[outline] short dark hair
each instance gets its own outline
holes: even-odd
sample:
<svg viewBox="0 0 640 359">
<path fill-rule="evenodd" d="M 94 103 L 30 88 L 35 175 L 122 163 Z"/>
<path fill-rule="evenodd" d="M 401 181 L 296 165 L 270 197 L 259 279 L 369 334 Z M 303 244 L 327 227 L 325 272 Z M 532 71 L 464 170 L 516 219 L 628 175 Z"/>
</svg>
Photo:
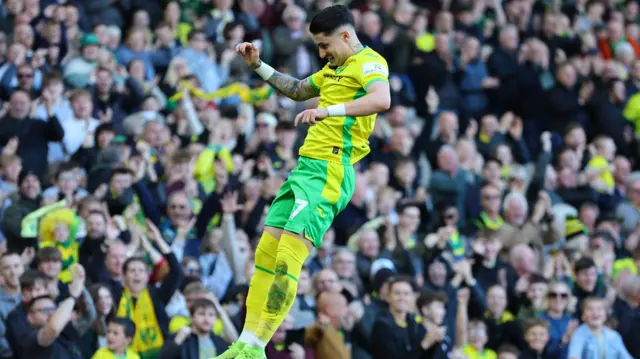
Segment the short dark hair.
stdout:
<svg viewBox="0 0 640 359">
<path fill-rule="evenodd" d="M 112 179 L 117 175 L 129 175 L 134 176 L 134 175 L 131 169 L 124 167 L 117 167 L 113 169 L 111 173 L 110 179 Z"/>
<path fill-rule="evenodd" d="M 426 291 L 421 294 L 417 300 L 417 310 L 419 311 L 426 306 L 427 306 L 434 302 L 440 302 L 444 304 L 448 303 L 447 302 L 447 293 L 440 291 Z"/>
<path fill-rule="evenodd" d="M 196 29 L 195 29 L 191 31 L 190 31 L 188 35 L 188 40 L 191 41 L 196 35 L 203 34 L 206 38 L 206 33 L 204 31 Z"/>
<path fill-rule="evenodd" d="M 96 138 L 98 137 L 100 133 L 105 132 L 114 132 L 115 134 L 115 129 L 113 125 L 110 123 L 101 123 L 95 130 Z"/>
<path fill-rule="evenodd" d="M 584 270 L 592 268 L 596 266 L 595 262 L 590 258 L 586 257 L 583 257 L 576 261 L 574 268 L 576 274 Z"/>
<path fill-rule="evenodd" d="M 123 273 L 127 273 L 126 272 L 130 264 L 134 262 L 140 262 L 144 264 L 146 267 L 147 263 L 143 257 L 138 256 L 134 256 L 127 259 L 125 261 L 123 265 Z"/>
<path fill-rule="evenodd" d="M 525 321 L 524 326 L 524 331 L 525 333 L 529 331 L 531 329 L 539 326 L 543 327 L 548 330 L 550 326 L 549 322 L 547 320 L 540 318 L 532 318 Z"/>
<path fill-rule="evenodd" d="M 210 300 L 205 298 L 201 298 L 194 301 L 190 308 L 190 314 L 193 318 L 193 316 L 196 312 L 199 309 L 204 308 L 206 309 L 211 308 L 215 310 L 215 304 Z"/>
<path fill-rule="evenodd" d="M 41 248 L 37 251 L 36 258 L 39 263 L 41 262 L 56 261 L 62 261 L 62 255 L 60 251 L 57 247 L 53 247 L 47 246 L 49 247 L 45 247 Z"/>
<path fill-rule="evenodd" d="M 79 167 L 77 163 L 73 162 L 65 162 L 60 166 L 56 172 L 55 179 L 58 180 L 62 174 L 63 173 L 68 172 L 72 172 L 78 167 Z"/>
<path fill-rule="evenodd" d="M 330 34 L 337 30 L 340 26 L 348 25 L 354 27 L 355 25 L 355 21 L 351 12 L 347 7 L 340 5 L 334 5 L 324 9 L 314 16 L 310 24 L 310 32 L 313 34 Z"/>
<path fill-rule="evenodd" d="M 529 283 L 530 285 L 539 283 L 548 284 L 548 280 L 540 274 L 534 273 L 533 275 L 532 273 Z"/>
<path fill-rule="evenodd" d="M 43 74 L 43 83 L 42 87 L 45 88 L 51 85 L 59 83 L 62 83 L 62 75 L 57 71 L 53 71 Z"/>
<path fill-rule="evenodd" d="M 55 300 L 50 297 L 51 296 L 46 295 L 42 295 L 32 299 L 28 304 L 27 302 L 27 311 L 30 311 L 36 302 L 40 300 L 46 299 L 51 301 L 55 303 Z"/>
<path fill-rule="evenodd" d="M 412 278 L 409 276 L 397 276 L 392 278 L 389 282 L 389 290 L 391 290 L 396 284 L 400 283 L 404 283 L 409 284 L 414 292 L 416 291 L 416 285 Z"/>
<path fill-rule="evenodd" d="M 94 210 L 90 210 L 87 217 L 88 217 L 92 215 L 96 215 L 100 216 L 105 220 L 103 221 L 107 222 L 107 217 L 103 211 Z"/>
<path fill-rule="evenodd" d="M 135 324 L 131 319 L 124 317 L 116 317 L 111 319 L 110 320 L 109 318 L 108 323 L 113 323 L 119 325 L 121 325 L 124 329 L 124 334 L 126 338 L 132 338 L 134 337 L 136 332 L 136 328 Z"/>
<path fill-rule="evenodd" d="M 22 274 L 19 280 L 21 289 L 29 289 L 33 287 L 37 282 L 42 282 L 47 283 L 50 279 L 46 275 L 36 270 L 32 269 Z"/>
</svg>

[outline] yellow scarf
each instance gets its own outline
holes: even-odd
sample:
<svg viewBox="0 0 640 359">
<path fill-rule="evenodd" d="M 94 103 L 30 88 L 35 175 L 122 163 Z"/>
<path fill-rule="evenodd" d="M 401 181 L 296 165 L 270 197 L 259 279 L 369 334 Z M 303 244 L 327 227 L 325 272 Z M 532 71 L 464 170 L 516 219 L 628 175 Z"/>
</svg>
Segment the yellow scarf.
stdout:
<svg viewBox="0 0 640 359">
<path fill-rule="evenodd" d="M 597 155 L 590 160 L 587 165 L 588 168 L 599 169 L 603 169 L 608 168 L 609 164 L 607 160 L 604 156 Z M 602 172 L 599 177 L 601 181 L 605 183 L 609 188 L 614 188 L 615 183 L 612 172 L 607 169 Z"/>
<path fill-rule="evenodd" d="M 274 91 L 271 87 L 250 88 L 246 85 L 241 83 L 234 83 L 210 93 L 207 93 L 198 88 L 194 87 L 189 81 L 182 81 L 179 85 L 179 89 L 187 89 L 190 93 L 194 97 L 209 101 L 226 98 L 236 95 L 238 95 L 243 102 L 258 105 L 268 99 Z M 182 98 L 183 92 L 179 91 L 168 100 L 176 102 Z"/>
<path fill-rule="evenodd" d="M 497 320 L 498 324 L 503 324 L 512 321 L 516 320 L 515 316 L 511 313 L 510 312 L 505 310 L 501 315 L 498 321 Z M 485 317 L 488 318 L 493 318 L 493 317 L 492 313 L 487 310 L 485 313 Z"/>
<path fill-rule="evenodd" d="M 91 359 L 116 359 L 123 358 L 116 355 L 110 350 L 107 347 L 103 347 L 96 351 L 94 355 L 93 355 Z M 127 349 L 124 358 L 127 359 L 140 359 L 140 356 L 135 352 L 129 349 Z"/>
<path fill-rule="evenodd" d="M 131 348 L 138 353 L 142 359 L 146 359 L 157 358 L 164 343 L 162 332 L 157 320 L 154 307 L 148 289 L 144 289 L 138 298 L 134 306 L 130 291 L 126 287 L 119 303 L 117 314 L 120 317 L 126 317 L 132 320 L 136 326 L 136 333 Z"/>
</svg>

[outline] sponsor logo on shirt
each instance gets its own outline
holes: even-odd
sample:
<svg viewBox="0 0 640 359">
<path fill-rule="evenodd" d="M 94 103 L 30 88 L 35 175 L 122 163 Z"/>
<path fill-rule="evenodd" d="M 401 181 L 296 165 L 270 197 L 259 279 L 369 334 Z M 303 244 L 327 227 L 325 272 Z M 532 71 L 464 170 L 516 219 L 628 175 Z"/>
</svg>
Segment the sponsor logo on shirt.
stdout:
<svg viewBox="0 0 640 359">
<path fill-rule="evenodd" d="M 327 78 L 332 79 L 339 82 L 342 78 L 343 80 L 343 76 L 339 76 L 328 74 L 324 74 L 324 77 Z"/>
<path fill-rule="evenodd" d="M 362 65 L 362 69 L 363 75 L 367 75 L 377 73 L 381 74 L 386 77 L 387 75 L 388 77 L 388 71 L 386 67 L 382 64 L 374 62 L 369 62 Z"/>
</svg>

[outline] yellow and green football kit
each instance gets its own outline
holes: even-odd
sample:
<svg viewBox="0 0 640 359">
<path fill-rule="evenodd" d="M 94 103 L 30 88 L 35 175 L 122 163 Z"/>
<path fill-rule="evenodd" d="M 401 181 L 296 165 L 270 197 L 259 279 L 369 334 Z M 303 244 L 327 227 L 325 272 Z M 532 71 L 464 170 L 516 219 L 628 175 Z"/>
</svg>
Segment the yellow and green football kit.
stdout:
<svg viewBox="0 0 640 359">
<path fill-rule="evenodd" d="M 326 118 L 310 128 L 304 143 L 299 152 L 300 156 L 298 165 L 284 184 L 272 204 L 266 219 L 265 225 L 287 230 L 298 234 L 302 234 L 317 247 L 321 244 L 323 235 L 330 226 L 335 216 L 346 207 L 353 194 L 355 186 L 355 172 L 353 165 L 367 155 L 370 151 L 368 139 L 374 128 L 376 113 L 368 116 L 356 117 L 346 116 Z M 332 68 L 328 64 L 310 77 L 311 85 L 320 93 L 319 108 L 346 103 L 364 96 L 369 86 L 378 81 L 388 82 L 388 68 L 385 59 L 370 48 L 366 47 L 353 55 L 340 67 Z"/>
<path fill-rule="evenodd" d="M 368 138 L 373 130 L 376 114 L 368 116 L 356 117 L 346 116 L 326 118 L 310 128 L 304 144 L 301 149 L 298 165 L 293 171 L 274 200 L 267 215 L 265 225 L 286 230 L 304 236 L 319 248 L 323 236 L 337 214 L 344 209 L 350 200 L 355 188 L 355 171 L 353 165 L 370 152 Z M 247 313 L 243 330 L 238 341 L 217 359 L 231 359 L 264 358 L 264 347 L 269 341 L 288 313 L 296 297 L 298 280 L 303 264 L 309 253 L 306 244 L 288 233 L 283 233 L 279 239 L 265 231 L 260 239 L 255 256 L 255 273 L 251 281 L 246 303 Z M 340 67 L 332 68 L 327 65 L 321 70 L 310 77 L 311 85 L 320 93 L 319 108 L 346 103 L 366 95 L 367 88 L 377 81 L 387 81 L 388 73 L 386 61 L 371 49 L 366 48 L 353 55 Z"/>
</svg>

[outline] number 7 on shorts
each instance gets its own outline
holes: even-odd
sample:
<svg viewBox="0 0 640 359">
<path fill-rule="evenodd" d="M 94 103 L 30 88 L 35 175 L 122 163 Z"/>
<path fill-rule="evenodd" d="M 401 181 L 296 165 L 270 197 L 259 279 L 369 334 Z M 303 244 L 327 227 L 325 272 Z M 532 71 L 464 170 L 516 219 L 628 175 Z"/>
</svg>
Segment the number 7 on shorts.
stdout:
<svg viewBox="0 0 640 359">
<path fill-rule="evenodd" d="M 295 199 L 295 203 L 296 207 L 295 208 L 292 212 L 289 218 L 289 220 L 293 220 L 308 204 L 308 201 L 301 199 Z"/>
</svg>

